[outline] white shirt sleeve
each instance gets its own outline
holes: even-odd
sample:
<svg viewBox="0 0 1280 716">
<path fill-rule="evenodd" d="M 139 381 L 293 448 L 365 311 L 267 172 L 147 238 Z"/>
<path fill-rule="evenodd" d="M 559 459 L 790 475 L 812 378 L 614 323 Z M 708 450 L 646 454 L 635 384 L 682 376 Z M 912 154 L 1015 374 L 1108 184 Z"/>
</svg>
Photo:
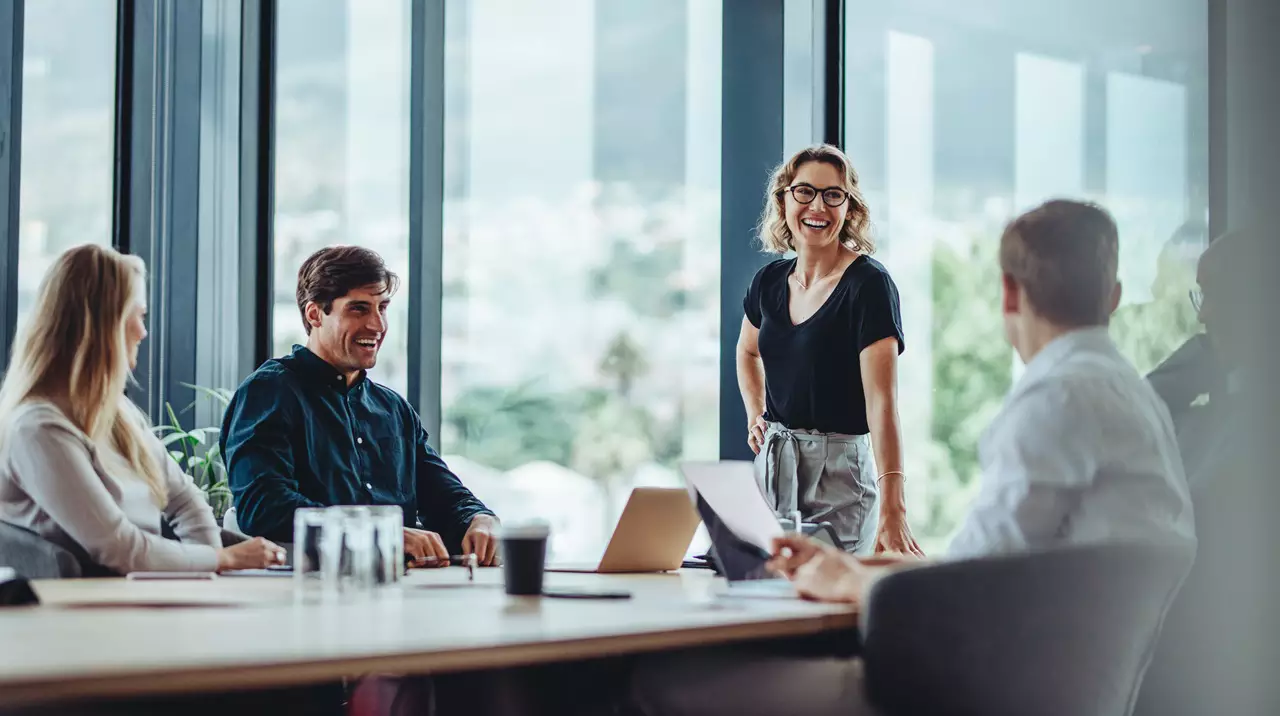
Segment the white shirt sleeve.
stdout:
<svg viewBox="0 0 1280 716">
<path fill-rule="evenodd" d="M 1082 492 L 1092 484 L 1098 471 L 1099 428 L 1093 417 L 1083 406 L 1079 390 L 1088 388 L 1061 383 L 1035 387 L 1012 399 L 1000 414 L 981 446 L 983 469 L 979 491 L 961 527 L 950 542 L 949 555 L 962 558 L 1021 551 L 1055 543 L 1067 517 Z"/>
<path fill-rule="evenodd" d="M 156 455 L 164 472 L 168 502 L 163 511 L 172 525 L 176 534 L 184 543 L 204 545 L 217 549 L 222 546 L 221 533 L 205 495 L 188 474 L 184 473 L 172 459 L 165 453 L 163 445 L 154 437 Z"/>
<path fill-rule="evenodd" d="M 88 448 L 81 439 L 66 428 L 53 423 L 43 422 L 20 426 L 13 434 L 9 457 L 15 474 L 20 476 L 23 489 L 42 510 L 98 564 L 121 573 L 136 571 L 214 571 L 217 566 L 217 551 L 209 544 L 184 544 L 147 532 L 131 522 L 109 492 L 94 468 Z"/>
</svg>

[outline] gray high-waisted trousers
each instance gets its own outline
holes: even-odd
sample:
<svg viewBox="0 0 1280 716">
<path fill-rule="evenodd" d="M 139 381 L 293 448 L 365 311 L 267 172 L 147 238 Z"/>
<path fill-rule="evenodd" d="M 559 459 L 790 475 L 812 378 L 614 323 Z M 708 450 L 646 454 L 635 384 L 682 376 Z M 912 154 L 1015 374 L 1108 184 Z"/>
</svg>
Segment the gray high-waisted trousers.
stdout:
<svg viewBox="0 0 1280 716">
<path fill-rule="evenodd" d="M 806 522 L 830 522 L 848 551 L 863 554 L 873 553 L 877 521 L 879 496 L 874 462 L 869 435 L 853 435 L 789 429 L 779 423 L 769 422 L 762 448 L 755 460 L 756 479 L 771 506 L 780 517 L 789 517 L 798 509 Z"/>
</svg>

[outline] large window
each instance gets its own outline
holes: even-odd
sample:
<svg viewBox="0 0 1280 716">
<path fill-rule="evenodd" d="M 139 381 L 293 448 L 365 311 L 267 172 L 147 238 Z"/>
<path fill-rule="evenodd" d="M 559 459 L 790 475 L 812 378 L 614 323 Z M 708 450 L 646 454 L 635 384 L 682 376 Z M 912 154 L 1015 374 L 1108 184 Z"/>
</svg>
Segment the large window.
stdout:
<svg viewBox="0 0 1280 716">
<path fill-rule="evenodd" d="M 278 22 L 275 158 L 274 354 L 281 355 L 306 339 L 296 302 L 296 274 L 302 262 L 313 252 L 328 245 L 353 244 L 377 250 L 402 280 L 401 294 L 391 302 L 387 335 L 371 377 L 402 393 L 407 389 L 408 287 L 408 152 L 410 4 L 408 0 L 280 0 Z"/>
<path fill-rule="evenodd" d="M 720 77 L 721 2 L 715 0 L 652 3 L 645 0 L 487 0 L 448 4 L 446 75 L 446 195 L 443 256 L 442 437 L 444 456 L 470 487 L 506 518 L 544 517 L 553 524 L 552 550 L 557 559 L 597 557 L 623 502 L 635 484 L 678 485 L 677 460 L 718 456 Z"/>
<path fill-rule="evenodd" d="M 30 0 L 25 4 L 20 195 L 19 315 L 26 314 L 42 277 L 58 254 L 72 246 L 85 243 L 111 244 L 112 227 L 116 28 L 116 0 Z"/>
<path fill-rule="evenodd" d="M 998 274 L 995 251 L 1002 225 L 1015 214 L 1053 196 L 1100 200 L 1115 214 L 1121 229 L 1121 273 L 1125 299 L 1113 322 L 1113 336 L 1142 372 L 1151 369 L 1198 328 L 1188 297 L 1198 254 L 1207 241 L 1207 99 L 1206 0 L 1137 0 L 1119 5 L 1098 0 L 1068 5 L 1007 0 L 958 3 L 942 0 L 851 1 L 847 4 L 846 145 L 860 173 L 878 230 L 879 254 L 901 287 L 907 346 L 900 381 L 912 520 L 927 546 L 940 547 L 967 505 L 977 478 L 976 443 L 1014 377 L 1016 360 L 1005 342 L 998 307 Z"/>
</svg>

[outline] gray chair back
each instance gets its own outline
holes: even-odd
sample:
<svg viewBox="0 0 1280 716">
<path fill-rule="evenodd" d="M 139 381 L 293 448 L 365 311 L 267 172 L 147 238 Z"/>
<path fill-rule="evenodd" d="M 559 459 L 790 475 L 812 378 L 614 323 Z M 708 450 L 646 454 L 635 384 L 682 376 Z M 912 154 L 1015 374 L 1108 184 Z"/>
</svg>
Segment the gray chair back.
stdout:
<svg viewBox="0 0 1280 716">
<path fill-rule="evenodd" d="M 43 579 L 120 576 L 119 574 L 94 562 L 82 549 L 70 550 L 49 541 L 30 530 L 0 521 L 0 567 L 10 567 L 26 579 Z M 251 539 L 245 535 L 226 529 L 221 529 L 221 538 L 224 548 Z"/>
<path fill-rule="evenodd" d="M 1131 712 L 1164 617 L 1194 557 L 1188 548 L 1134 544 L 1083 547 L 938 564 L 894 573 L 873 587 L 862 620 L 867 696 L 885 715 L 1066 716 L 1124 716 Z"/>
<path fill-rule="evenodd" d="M 30 530 L 0 521 L 0 566 L 10 567 L 23 577 L 30 579 L 74 578 L 82 576 L 83 570 L 79 559 L 71 552 L 47 540 Z"/>
</svg>

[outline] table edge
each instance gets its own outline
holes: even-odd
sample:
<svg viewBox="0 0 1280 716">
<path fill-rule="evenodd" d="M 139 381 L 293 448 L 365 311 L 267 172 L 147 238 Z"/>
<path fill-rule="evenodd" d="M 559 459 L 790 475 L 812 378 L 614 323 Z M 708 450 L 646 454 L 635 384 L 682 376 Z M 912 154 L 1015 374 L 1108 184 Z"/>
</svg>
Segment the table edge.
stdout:
<svg viewBox="0 0 1280 716">
<path fill-rule="evenodd" d="M 667 630 L 421 652 L 223 666 L 186 666 L 175 668 L 152 668 L 86 676 L 62 675 L 45 678 L 7 680 L 0 676 L 0 707 L 11 708 L 99 698 L 146 697 L 220 691 L 241 691 L 322 683 L 346 678 L 377 674 L 422 675 L 535 665 L 757 640 L 801 636 L 856 627 L 858 619 L 855 612 L 831 612 L 760 622 L 733 623 Z"/>
</svg>

